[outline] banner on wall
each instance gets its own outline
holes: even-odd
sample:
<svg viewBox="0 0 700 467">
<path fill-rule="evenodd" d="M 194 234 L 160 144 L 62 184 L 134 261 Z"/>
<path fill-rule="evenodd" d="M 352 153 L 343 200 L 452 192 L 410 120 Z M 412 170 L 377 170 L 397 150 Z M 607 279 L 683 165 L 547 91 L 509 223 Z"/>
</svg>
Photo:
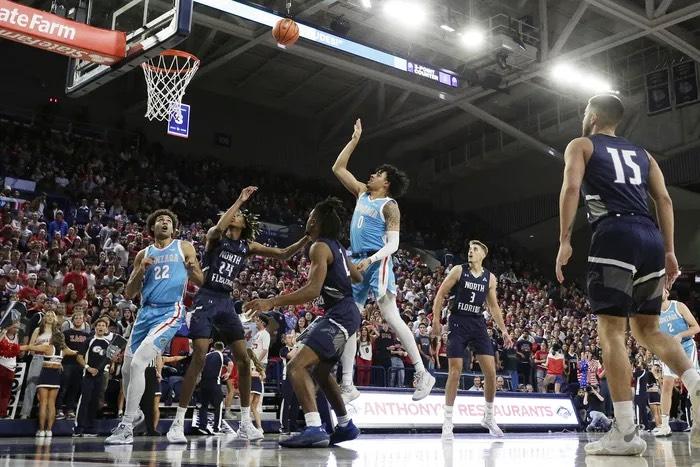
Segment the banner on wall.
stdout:
<svg viewBox="0 0 700 467">
<path fill-rule="evenodd" d="M 444 395 L 440 394 L 431 395 L 420 401 L 413 401 L 410 392 L 398 392 L 363 390 L 360 397 L 348 405 L 348 412 L 357 426 L 362 429 L 421 428 L 438 428 L 442 426 L 443 416 Z M 502 426 L 541 426 L 549 428 L 576 428 L 580 424 L 570 397 L 550 394 L 520 396 L 512 393 L 504 396 L 497 395 L 494 405 L 494 413 L 497 423 Z M 453 418 L 455 426 L 479 427 L 484 413 L 484 401 L 482 392 L 459 393 L 454 405 Z"/>
<path fill-rule="evenodd" d="M 694 61 L 689 61 L 673 66 L 672 71 L 673 78 L 674 100 L 677 107 L 696 102 L 698 101 L 698 83 L 697 78 L 696 65 Z"/>
<path fill-rule="evenodd" d="M 655 71 L 646 75 L 646 87 L 648 114 L 654 114 L 669 110 L 671 109 L 670 80 L 669 82 L 669 71 L 666 67 L 665 69 Z"/>
</svg>

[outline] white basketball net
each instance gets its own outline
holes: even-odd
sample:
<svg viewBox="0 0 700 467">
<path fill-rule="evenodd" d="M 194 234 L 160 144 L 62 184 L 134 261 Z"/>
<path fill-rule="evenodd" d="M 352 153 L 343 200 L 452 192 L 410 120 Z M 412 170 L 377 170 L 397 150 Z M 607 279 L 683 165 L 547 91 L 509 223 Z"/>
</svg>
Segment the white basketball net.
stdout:
<svg viewBox="0 0 700 467">
<path fill-rule="evenodd" d="M 186 88 L 199 66 L 199 60 L 194 56 L 183 52 L 168 50 L 150 59 L 146 62 L 141 64 L 146 79 L 148 98 L 146 116 L 149 120 L 169 120 L 174 113 L 181 120 L 180 104 Z"/>
</svg>

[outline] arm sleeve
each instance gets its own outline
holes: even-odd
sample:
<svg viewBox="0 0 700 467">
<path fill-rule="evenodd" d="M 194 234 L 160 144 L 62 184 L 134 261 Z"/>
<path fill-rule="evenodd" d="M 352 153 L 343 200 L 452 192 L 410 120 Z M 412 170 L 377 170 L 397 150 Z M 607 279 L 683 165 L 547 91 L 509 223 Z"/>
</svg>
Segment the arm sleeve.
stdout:
<svg viewBox="0 0 700 467">
<path fill-rule="evenodd" d="M 373 255 L 370 258 L 371 263 L 374 263 L 383 259 L 391 255 L 397 251 L 399 247 L 399 231 L 389 231 L 386 233 L 387 237 L 387 241 L 383 247 Z"/>
</svg>

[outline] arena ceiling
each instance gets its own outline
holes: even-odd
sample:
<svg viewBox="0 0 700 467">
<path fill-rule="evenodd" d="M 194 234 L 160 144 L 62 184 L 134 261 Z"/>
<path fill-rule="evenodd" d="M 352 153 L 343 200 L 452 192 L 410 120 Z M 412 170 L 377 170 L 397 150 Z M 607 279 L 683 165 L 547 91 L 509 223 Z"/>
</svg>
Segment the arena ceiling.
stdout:
<svg viewBox="0 0 700 467">
<path fill-rule="evenodd" d="M 203 64 L 190 86 L 262 105 L 281 112 L 313 120 L 322 130 L 321 151 L 335 152 L 357 116 L 362 116 L 365 124 L 364 141 L 376 142 L 394 159 L 429 148 L 447 149 L 445 141 L 485 137 L 495 128 L 529 150 L 555 162 L 572 133 L 564 132 L 547 137 L 527 129 L 522 120 L 566 105 L 578 106 L 590 93 L 563 88 L 550 80 L 552 66 L 566 61 L 611 80 L 624 97 L 639 93 L 640 76 L 662 63 L 688 59 L 700 62 L 700 2 L 693 0 L 441 0 L 423 1 L 431 16 L 419 29 L 391 22 L 382 11 L 382 0 L 374 0 L 372 8 L 363 7 L 364 0 L 292 0 L 291 13 L 298 21 L 336 32 L 339 18 L 346 24 L 345 37 L 417 62 L 452 71 L 460 78 L 460 88 L 454 89 L 303 40 L 285 50 L 277 47 L 268 27 L 195 3 L 192 35 L 179 47 L 199 55 Z M 455 32 L 447 32 L 439 26 L 448 24 L 458 32 L 474 22 L 489 29 L 491 41 L 475 51 L 463 47 Z M 285 0 L 259 0 L 259 6 L 284 14 Z M 133 92 L 134 100 L 126 113 L 143 109 L 142 93 Z M 48 10 L 51 0 L 33 0 L 22 2 Z M 511 41 L 510 51 L 502 48 L 502 40 Z M 111 0 L 116 6 L 126 1 Z"/>
<path fill-rule="evenodd" d="M 298 20 L 328 29 L 340 17 L 348 24 L 347 38 L 421 62 L 457 72 L 462 82 L 460 89 L 447 89 L 424 78 L 414 77 L 303 41 L 285 50 L 276 47 L 267 27 L 221 13 L 204 5 L 195 5 L 194 32 L 184 46 L 202 57 L 203 66 L 192 85 L 329 123 L 324 138 L 333 148 L 340 129 L 346 129 L 357 114 L 365 115 L 366 140 L 426 130 L 457 117 L 454 132 L 480 120 L 503 131 L 543 154 L 560 152 L 553 141 L 545 142 L 511 125 L 520 116 L 551 107 L 557 100 L 580 101 L 584 95 L 559 88 L 549 80 L 551 65 L 566 60 L 613 78 L 623 95 L 629 92 L 627 79 L 639 71 L 639 64 L 629 61 L 650 61 L 640 50 L 655 54 L 659 61 L 673 61 L 685 56 L 700 62 L 700 2 L 692 0 L 639 0 L 632 2 L 612 0 L 510 0 L 435 1 L 427 2 L 432 17 L 418 30 L 390 23 L 377 5 L 367 10 L 359 0 L 310 0 L 292 3 L 292 12 Z M 500 64 L 497 47 L 491 44 L 478 51 L 466 51 L 454 34 L 441 29 L 440 24 L 449 24 L 458 30 L 474 20 L 489 26 L 493 33 L 525 41 L 528 51 L 512 50 Z M 283 0 L 263 1 L 264 7 L 284 11 Z"/>
</svg>

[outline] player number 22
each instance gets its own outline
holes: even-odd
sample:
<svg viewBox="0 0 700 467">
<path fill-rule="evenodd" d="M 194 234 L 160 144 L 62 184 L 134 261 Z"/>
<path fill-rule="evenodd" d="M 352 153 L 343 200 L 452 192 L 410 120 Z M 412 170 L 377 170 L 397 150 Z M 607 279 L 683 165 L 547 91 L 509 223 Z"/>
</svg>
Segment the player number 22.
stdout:
<svg viewBox="0 0 700 467">
<path fill-rule="evenodd" d="M 625 178 L 624 168 L 622 162 L 619 149 L 607 147 L 607 151 L 611 155 L 616 175 L 615 183 L 625 184 L 628 183 L 632 185 L 640 185 L 642 182 L 640 166 L 631 158 L 638 156 L 637 155 L 636 151 L 630 150 L 621 150 L 625 165 L 632 169 L 633 176 L 628 179 Z"/>
<path fill-rule="evenodd" d="M 154 271 L 156 280 L 165 279 L 166 279 L 170 278 L 169 273 L 169 265 L 164 265 L 162 266 L 156 266 Z"/>
</svg>

